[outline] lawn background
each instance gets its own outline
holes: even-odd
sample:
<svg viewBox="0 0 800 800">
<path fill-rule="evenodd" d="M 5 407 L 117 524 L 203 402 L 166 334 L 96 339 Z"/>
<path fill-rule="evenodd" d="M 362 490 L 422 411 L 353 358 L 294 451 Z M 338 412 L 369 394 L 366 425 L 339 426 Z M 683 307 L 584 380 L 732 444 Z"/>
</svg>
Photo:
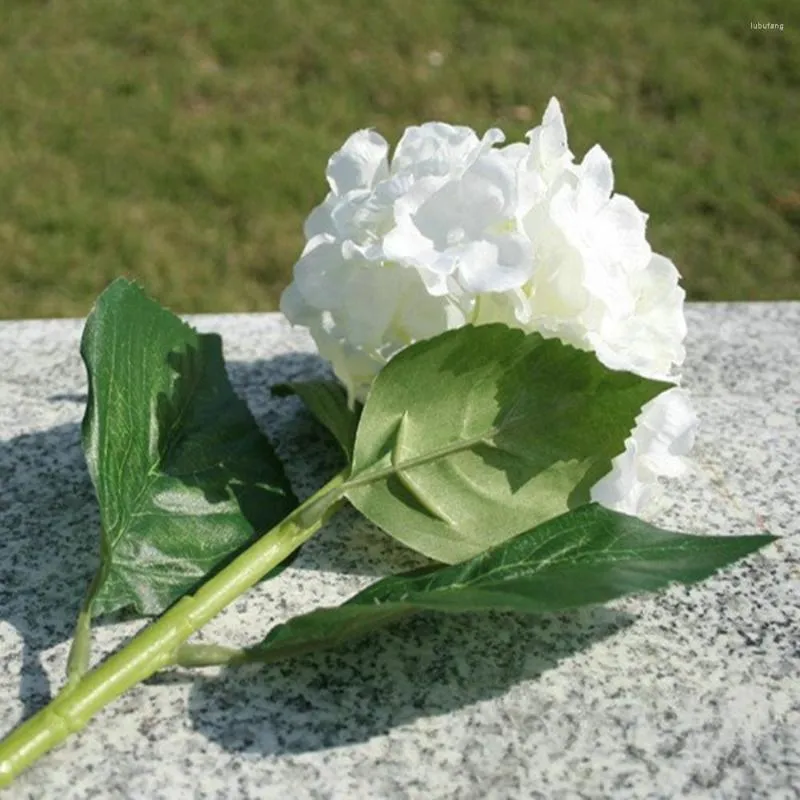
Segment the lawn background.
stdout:
<svg viewBox="0 0 800 800">
<path fill-rule="evenodd" d="M 72 0 L 2 0 L 0 27 L 0 318 L 84 316 L 103 287 L 120 273 L 139 278 L 155 297 L 179 312 L 273 310 L 303 243 L 302 220 L 325 193 L 324 169 L 328 157 L 355 128 L 374 126 L 393 142 L 405 126 L 436 118 L 478 128 L 500 125 L 514 139 L 536 124 L 550 95 L 558 96 L 566 113 L 571 149 L 580 157 L 598 141 L 614 158 L 617 188 L 650 214 L 649 241 L 678 264 L 691 300 L 763 300 L 800 298 L 800 2 L 619 2 L 480 0 Z M 784 31 L 752 30 L 754 22 L 783 23 Z"/>
</svg>

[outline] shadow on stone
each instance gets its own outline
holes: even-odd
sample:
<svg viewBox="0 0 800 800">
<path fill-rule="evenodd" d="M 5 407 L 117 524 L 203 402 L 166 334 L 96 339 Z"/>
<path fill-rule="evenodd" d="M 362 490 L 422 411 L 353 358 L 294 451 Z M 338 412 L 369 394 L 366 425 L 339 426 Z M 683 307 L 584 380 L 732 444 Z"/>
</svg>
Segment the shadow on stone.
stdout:
<svg viewBox="0 0 800 800">
<path fill-rule="evenodd" d="M 270 754 L 310 752 L 366 740 L 421 717 L 435 716 L 506 693 L 518 683 L 535 679 L 564 659 L 628 625 L 630 619 L 597 607 L 572 614 L 529 617 L 507 614 L 469 615 L 420 614 L 339 651 L 318 654 L 267 667 L 253 665 L 224 671 L 221 677 L 174 673 L 163 676 L 162 681 L 191 680 L 190 713 L 194 726 L 226 749 Z M 15 628 L 24 643 L 19 694 L 27 715 L 44 705 L 50 696 L 50 684 L 42 661 L 44 652 L 70 638 L 82 598 L 98 564 L 99 514 L 80 446 L 80 427 L 77 421 L 0 443 L 0 617 Z M 235 389 L 246 399 L 260 425 L 274 442 L 301 499 L 342 467 L 338 447 L 295 398 L 277 399 L 268 394 L 271 383 L 327 376 L 324 363 L 316 356 L 290 355 L 248 363 L 234 362 L 227 366 Z M 302 549 L 295 568 L 380 575 L 408 569 L 420 563 L 418 557 L 375 530 L 351 509 Z M 0 667 L 10 670 L 18 655 L 8 653 Z M 50 401 L 77 403 L 77 398 L 64 396 Z"/>
<path fill-rule="evenodd" d="M 215 677 L 181 673 L 165 674 L 160 681 L 192 681 L 189 705 L 193 727 L 230 752 L 253 752 L 263 756 L 306 753 L 363 742 L 422 717 L 434 717 L 508 693 L 516 684 L 535 680 L 562 660 L 629 626 L 634 618 L 596 606 L 567 614 L 532 616 L 494 613 L 480 615 L 423 613 L 370 636 L 345 649 L 311 655 L 268 666 L 250 665 L 228 669 Z"/>
<path fill-rule="evenodd" d="M 89 396 L 85 393 L 57 393 L 47 398 L 49 402 L 61 402 L 76 403 L 84 406 Z"/>
<path fill-rule="evenodd" d="M 334 438 L 311 414 L 297 397 L 272 397 L 270 386 L 283 382 L 333 378 L 327 362 L 317 355 L 291 354 L 252 362 L 229 362 L 228 371 L 234 389 L 246 400 L 260 426 L 272 440 L 298 498 L 302 501 L 346 466 L 344 458 Z M 430 562 L 382 532 L 349 507 L 334 518 L 337 522 L 328 526 L 304 546 L 292 564 L 293 568 L 379 577 L 388 574 L 412 569 Z"/>
<path fill-rule="evenodd" d="M 42 653 L 70 637 L 84 593 L 98 562 L 98 541 L 99 517 L 91 484 L 81 451 L 79 424 L 70 423 L 37 433 L 22 435 L 0 444 L 0 617 L 16 629 L 23 642 L 23 659 L 19 695 L 28 713 L 37 709 L 50 698 L 50 685 L 41 662 Z"/>
<path fill-rule="evenodd" d="M 43 653 L 70 638 L 84 594 L 99 563 L 99 513 L 80 445 L 80 424 L 75 422 L 0 442 L 0 617 L 15 629 L 24 643 L 19 693 L 26 715 L 44 705 L 50 697 L 50 683 L 42 664 Z M 310 354 L 289 354 L 252 362 L 230 362 L 227 367 L 234 389 L 245 398 L 260 426 L 272 439 L 301 498 L 328 479 L 343 466 L 336 444 L 295 398 L 280 399 L 270 396 L 269 387 L 276 383 L 330 376 L 324 360 Z M 348 524 L 335 537 L 323 531 L 313 546 L 301 552 L 294 565 L 299 568 L 378 575 L 416 565 L 407 552 L 377 531 L 365 531 L 354 512 L 346 520 L 360 523 L 351 537 Z M 45 401 L 83 407 L 85 394 L 52 394 Z M 0 669 L 12 670 L 11 654 L 0 655 Z M 363 546 L 370 554 L 354 552 Z"/>
</svg>

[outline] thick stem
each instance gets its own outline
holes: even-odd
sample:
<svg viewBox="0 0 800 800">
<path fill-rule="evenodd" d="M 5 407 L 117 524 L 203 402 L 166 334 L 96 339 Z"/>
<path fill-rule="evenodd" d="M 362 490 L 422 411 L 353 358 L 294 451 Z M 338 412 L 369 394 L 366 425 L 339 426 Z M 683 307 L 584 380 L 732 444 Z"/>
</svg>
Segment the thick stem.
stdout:
<svg viewBox="0 0 800 800">
<path fill-rule="evenodd" d="M 9 785 L 16 776 L 68 736 L 84 727 L 92 716 L 128 689 L 166 667 L 176 664 L 180 645 L 240 595 L 286 558 L 321 527 L 343 502 L 340 486 L 345 478 L 343 472 L 301 505 L 275 528 L 256 542 L 192 595 L 184 596 L 157 620 L 148 626 L 127 645 L 79 680 L 68 684 L 64 691 L 47 706 L 21 725 L 0 743 L 0 788 Z"/>
</svg>

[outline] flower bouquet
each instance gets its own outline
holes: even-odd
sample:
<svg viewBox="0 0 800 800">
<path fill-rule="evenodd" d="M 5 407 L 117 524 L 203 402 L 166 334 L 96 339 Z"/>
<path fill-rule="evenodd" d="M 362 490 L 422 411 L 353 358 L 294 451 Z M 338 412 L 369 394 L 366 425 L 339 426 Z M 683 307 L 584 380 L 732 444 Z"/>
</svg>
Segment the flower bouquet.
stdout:
<svg viewBox="0 0 800 800">
<path fill-rule="evenodd" d="M 652 252 L 645 235 L 646 217 L 628 197 L 614 193 L 611 160 L 598 145 L 577 163 L 569 149 L 561 108 L 553 99 L 526 141 L 505 145 L 502 132 L 493 128 L 480 138 L 470 128 L 433 123 L 407 129 L 394 151 L 375 131 L 357 131 L 328 161 L 329 194 L 305 222 L 307 242 L 280 305 L 288 320 L 308 329 L 337 378 L 273 386 L 275 397 L 295 393 L 339 442 L 346 466 L 313 495 L 298 504 L 273 448 L 227 380 L 219 336 L 198 333 L 126 280 L 117 280 L 100 296 L 85 325 L 81 349 L 90 384 L 81 440 L 101 511 L 101 562 L 77 621 L 63 689 L 54 700 L 0 743 L 0 786 L 12 779 L 130 687 L 167 668 L 274 661 L 341 643 L 421 610 L 546 612 L 575 608 L 680 582 L 692 583 L 775 540 L 769 535 L 711 537 L 666 531 L 639 518 L 658 504 L 664 479 L 684 472 L 698 422 L 687 392 L 679 386 L 686 330 L 678 271 L 669 259 Z M 312 609 L 273 628 L 263 640 L 243 649 L 190 642 L 192 635 L 247 589 L 272 576 L 347 502 L 382 531 L 427 558 L 425 567 L 382 578 L 337 607 Z M 92 620 L 120 610 L 157 618 L 123 648 L 89 670 Z"/>
</svg>

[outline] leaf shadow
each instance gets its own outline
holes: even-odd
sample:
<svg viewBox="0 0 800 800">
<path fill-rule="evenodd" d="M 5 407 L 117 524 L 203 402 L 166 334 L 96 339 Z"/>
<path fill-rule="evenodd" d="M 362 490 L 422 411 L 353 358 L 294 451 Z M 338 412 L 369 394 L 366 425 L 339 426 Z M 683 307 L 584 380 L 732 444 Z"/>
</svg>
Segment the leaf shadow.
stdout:
<svg viewBox="0 0 800 800">
<path fill-rule="evenodd" d="M 15 628 L 22 641 L 19 695 L 27 713 L 37 709 L 50 698 L 50 683 L 43 664 L 42 654 L 71 636 L 84 593 L 98 562 L 99 515 L 80 445 L 80 426 L 76 423 L 66 423 L 42 432 L 21 435 L 0 443 L 0 612 L 0 618 Z M 6 654 L 3 658 L 16 660 L 16 655 Z"/>
<path fill-rule="evenodd" d="M 17 651 L 0 653 L 0 669 L 20 673 L 18 694 L 27 715 L 49 701 L 51 684 L 45 666 L 57 656 L 44 653 L 71 638 L 82 599 L 99 562 L 100 519 L 95 496 L 81 448 L 79 422 L 70 422 L 42 431 L 23 434 L 0 442 L 0 618 L 16 631 L 22 644 L 21 667 Z M 251 362 L 228 362 L 227 367 L 233 388 L 247 401 L 260 427 L 268 434 L 287 468 L 293 486 L 306 489 L 297 493 L 302 497 L 328 480 L 341 466 L 340 452 L 330 436 L 294 398 L 271 398 L 268 386 L 289 380 L 329 374 L 321 357 L 303 353 L 281 355 Z M 413 555 L 364 523 L 354 512 L 345 512 L 302 551 L 293 566 L 307 569 L 380 575 L 413 567 Z M 42 398 L 56 414 L 86 402 L 86 394 L 62 393 Z M 94 624 L 109 623 L 120 617 L 102 618 Z"/>
<path fill-rule="evenodd" d="M 285 468 L 291 484 L 301 502 L 347 465 L 336 439 L 311 413 L 297 396 L 272 397 L 270 387 L 279 383 L 308 380 L 324 380 L 333 378 L 328 362 L 316 354 L 288 354 L 251 362 L 229 361 L 227 365 L 231 383 L 239 395 L 245 399 L 261 428 L 267 432 Z M 382 532 L 347 505 L 328 525 L 302 548 L 293 564 L 294 568 L 378 577 L 419 567 L 431 562 Z"/>
<path fill-rule="evenodd" d="M 501 697 L 520 684 L 534 682 L 523 691 L 536 691 L 535 681 L 566 658 L 591 647 L 633 623 L 633 616 L 592 606 L 565 614 L 534 617 L 508 613 L 490 613 L 482 615 L 422 613 L 359 641 L 345 649 L 314 654 L 268 666 L 250 665 L 223 670 L 218 676 L 177 673 L 163 675 L 161 682 L 190 680 L 189 713 L 194 728 L 228 751 L 266 756 L 309 753 L 363 742 L 418 719 L 439 716 L 489 699 Z"/>
</svg>

